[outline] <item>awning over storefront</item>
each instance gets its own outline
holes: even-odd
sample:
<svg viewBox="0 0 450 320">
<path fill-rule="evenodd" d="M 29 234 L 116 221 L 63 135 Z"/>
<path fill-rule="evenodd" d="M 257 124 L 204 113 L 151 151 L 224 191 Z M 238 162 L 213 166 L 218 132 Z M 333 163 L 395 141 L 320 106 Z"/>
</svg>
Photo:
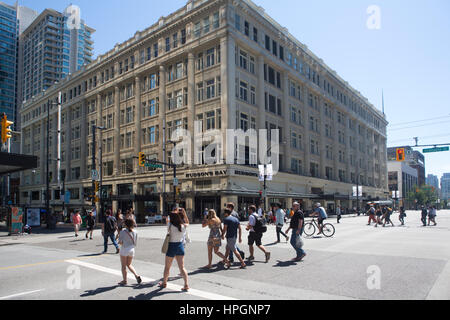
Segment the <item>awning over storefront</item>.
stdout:
<svg viewBox="0 0 450 320">
<path fill-rule="evenodd" d="M 37 156 L 24 155 L 2 152 L 0 152 L 0 175 L 9 174 L 26 170 L 33 169 L 37 168 Z"/>
</svg>

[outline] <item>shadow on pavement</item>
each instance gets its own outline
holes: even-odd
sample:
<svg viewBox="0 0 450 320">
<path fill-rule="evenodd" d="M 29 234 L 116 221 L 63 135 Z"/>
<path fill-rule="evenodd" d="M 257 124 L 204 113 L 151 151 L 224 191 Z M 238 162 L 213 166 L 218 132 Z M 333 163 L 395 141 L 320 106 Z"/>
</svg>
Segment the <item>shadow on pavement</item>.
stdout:
<svg viewBox="0 0 450 320">
<path fill-rule="evenodd" d="M 272 267 L 288 267 L 297 265 L 297 262 L 291 261 L 283 261 L 277 260 L 277 264 Z"/>
<path fill-rule="evenodd" d="M 106 292 L 114 290 L 119 287 L 118 285 L 114 285 L 114 286 L 98 288 L 94 290 L 88 290 L 84 292 L 86 293 L 81 294 L 80 297 L 86 297 L 93 296 Z"/>
<path fill-rule="evenodd" d="M 95 253 L 93 254 L 80 255 L 77 257 L 88 257 L 101 256 L 104 254 L 100 253 Z"/>
<path fill-rule="evenodd" d="M 214 267 L 210 269 L 202 268 L 200 268 L 196 270 L 189 273 L 188 272 L 188 276 L 193 276 L 199 274 L 210 274 L 226 270 L 223 264 L 217 264 L 212 266 Z"/>
<path fill-rule="evenodd" d="M 134 297 L 129 297 L 128 300 L 151 300 L 154 298 L 165 295 L 170 294 L 180 294 L 184 292 L 164 291 L 163 290 L 165 289 L 158 288 L 158 289 L 149 293 L 145 294 L 140 294 Z"/>
</svg>

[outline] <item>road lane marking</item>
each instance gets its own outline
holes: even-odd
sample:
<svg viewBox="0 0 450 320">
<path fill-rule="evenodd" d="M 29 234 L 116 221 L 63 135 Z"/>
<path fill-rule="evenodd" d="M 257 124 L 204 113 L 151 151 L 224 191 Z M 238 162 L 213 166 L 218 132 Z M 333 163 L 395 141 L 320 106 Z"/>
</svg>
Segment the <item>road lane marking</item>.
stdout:
<svg viewBox="0 0 450 320">
<path fill-rule="evenodd" d="M 428 294 L 426 298 L 426 300 L 449 300 L 450 298 L 450 261 L 448 261 Z"/>
<path fill-rule="evenodd" d="M 15 269 L 32 267 L 37 266 L 52 264 L 61 263 L 65 263 L 67 259 L 61 259 L 63 260 L 58 260 L 42 262 L 30 264 L 13 266 L 4 267 L 0 267 L 0 271 L 7 270 Z M 75 259 L 90 259 L 96 257 L 94 256 L 92 257 L 78 257 Z"/>
<path fill-rule="evenodd" d="M 41 290 L 37 290 L 25 292 L 12 295 L 3 297 L 0 297 L 0 300 L 4 300 L 14 298 L 20 296 L 26 295 L 38 292 L 45 290 L 46 289 L 39 289 Z"/>
<path fill-rule="evenodd" d="M 112 269 L 97 265 L 76 260 L 67 260 L 64 262 L 77 265 L 95 270 L 114 275 L 122 277 L 122 273 L 118 270 Z M 194 289 L 190 289 L 186 294 L 192 295 L 198 297 L 210 300 L 237 300 L 237 299 L 217 294 L 203 291 Z M 178 285 L 172 284 L 167 284 L 167 288 L 176 291 L 180 291 L 183 287 Z M 142 280 L 146 282 L 154 282 L 158 280 L 141 276 Z M 128 273 L 128 278 L 134 280 L 135 280 L 134 275 Z"/>
</svg>

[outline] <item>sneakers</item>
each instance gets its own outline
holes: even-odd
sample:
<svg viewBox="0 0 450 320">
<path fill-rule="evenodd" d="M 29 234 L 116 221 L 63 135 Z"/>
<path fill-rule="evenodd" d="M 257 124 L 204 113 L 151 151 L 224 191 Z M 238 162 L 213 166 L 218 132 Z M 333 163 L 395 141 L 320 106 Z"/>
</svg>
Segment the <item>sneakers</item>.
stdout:
<svg viewBox="0 0 450 320">
<path fill-rule="evenodd" d="M 307 254 L 303 254 L 301 257 L 297 258 L 293 261 L 298 262 L 299 262 L 303 260 L 303 259 L 306 255 Z"/>
<path fill-rule="evenodd" d="M 248 256 L 248 261 L 252 261 L 255 260 L 254 256 L 250 256 L 249 258 Z"/>
<path fill-rule="evenodd" d="M 120 253 L 120 249 L 118 248 L 116 248 L 116 254 L 119 254 Z"/>
<path fill-rule="evenodd" d="M 271 254 L 272 253 L 268 252 L 264 255 L 266 256 L 266 261 L 264 262 L 268 263 L 270 259 Z"/>
<path fill-rule="evenodd" d="M 136 276 L 137 283 L 140 284 L 142 283 L 142 280 L 140 276 L 138 276 L 137 278 Z"/>
</svg>

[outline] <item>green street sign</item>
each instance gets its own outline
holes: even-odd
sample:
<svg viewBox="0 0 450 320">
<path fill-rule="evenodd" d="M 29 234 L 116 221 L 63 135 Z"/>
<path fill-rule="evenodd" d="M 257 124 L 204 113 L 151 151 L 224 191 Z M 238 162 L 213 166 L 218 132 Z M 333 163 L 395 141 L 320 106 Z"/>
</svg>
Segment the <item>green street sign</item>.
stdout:
<svg viewBox="0 0 450 320">
<path fill-rule="evenodd" d="M 163 166 L 158 164 L 146 163 L 145 166 L 146 167 L 157 169 L 158 168 L 162 169 L 163 167 Z"/>
<path fill-rule="evenodd" d="M 427 153 L 440 152 L 450 151 L 450 147 L 439 147 L 441 148 L 437 148 L 425 149 L 424 148 L 423 153 Z"/>
</svg>

